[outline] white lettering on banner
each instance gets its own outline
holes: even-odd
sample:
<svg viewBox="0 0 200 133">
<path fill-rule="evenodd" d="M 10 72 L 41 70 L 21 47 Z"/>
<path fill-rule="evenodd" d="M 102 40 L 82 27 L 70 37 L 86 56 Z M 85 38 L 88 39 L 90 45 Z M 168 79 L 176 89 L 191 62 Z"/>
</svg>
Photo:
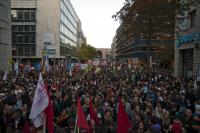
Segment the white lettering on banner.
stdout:
<svg viewBox="0 0 200 133">
<path fill-rule="evenodd" d="M 37 103 L 41 101 L 41 99 L 47 96 L 47 93 L 44 88 L 45 88 L 45 87 L 42 82 L 43 81 L 39 81 L 38 88 L 38 95 L 36 97 L 36 104 L 40 104 L 41 103 Z"/>
</svg>

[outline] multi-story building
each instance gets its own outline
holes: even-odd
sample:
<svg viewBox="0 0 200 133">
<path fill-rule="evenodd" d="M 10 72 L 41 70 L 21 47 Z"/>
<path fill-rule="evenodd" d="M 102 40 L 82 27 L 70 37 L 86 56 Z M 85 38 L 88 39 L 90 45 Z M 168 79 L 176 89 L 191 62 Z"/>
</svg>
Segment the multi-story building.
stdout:
<svg viewBox="0 0 200 133">
<path fill-rule="evenodd" d="M 11 12 L 10 7 L 10 0 L 0 0 L 0 70 L 4 70 L 9 69 L 8 66 L 8 61 L 10 57 L 11 59 L 11 23 L 10 10 Z"/>
<path fill-rule="evenodd" d="M 177 33 L 176 36 L 175 51 L 175 55 L 174 72 L 175 76 L 183 76 L 189 78 L 193 77 L 200 76 L 200 22 L 200 5 L 195 6 L 197 7 L 191 7 L 191 10 L 187 12 L 185 12 L 185 16 L 181 16 L 184 17 L 180 19 L 181 21 L 181 23 L 177 23 L 179 28 Z"/>
<path fill-rule="evenodd" d="M 12 0 L 11 4 L 12 12 L 11 10 L 12 16 L 12 53 L 14 58 L 20 58 L 31 59 L 35 58 L 37 60 L 41 58 L 45 50 L 50 59 L 63 59 L 67 56 L 72 56 L 76 46 L 78 46 L 79 33 L 81 28 L 82 27 L 78 27 L 80 20 L 77 15 L 70 1 L 71 0 Z"/>
<path fill-rule="evenodd" d="M 116 50 L 117 42 L 116 44 L 117 39 L 116 36 L 114 36 L 113 41 L 111 45 L 111 57 L 112 59 L 116 59 L 116 54 L 117 48 Z"/>
<path fill-rule="evenodd" d="M 156 55 L 158 51 L 162 51 L 167 50 L 169 46 L 173 46 L 174 38 L 174 21 L 170 19 L 173 18 L 174 13 L 172 9 L 171 11 L 172 6 L 173 8 L 172 3 L 166 1 L 154 0 L 135 0 L 131 6 L 130 10 L 127 13 L 127 19 L 126 17 L 124 22 L 122 19 L 122 21 L 116 32 L 116 36 L 117 40 L 116 39 L 117 58 L 137 58 L 141 61 L 147 62 L 150 61 L 151 57 L 157 58 L 156 57 Z M 171 12 L 172 16 L 168 16 Z M 142 8 L 146 6 L 149 6 L 145 8 Z"/>
<path fill-rule="evenodd" d="M 133 50 L 133 45 L 134 39 L 133 41 L 133 36 L 127 36 L 126 32 L 127 34 L 127 31 L 125 29 L 125 24 L 122 22 L 120 26 L 118 28 L 116 32 L 116 44 L 117 42 L 116 48 L 116 52 L 117 56 L 115 57 L 120 58 L 131 58 L 135 55 L 132 55 L 134 51 Z"/>
<path fill-rule="evenodd" d="M 85 36 L 84 35 L 83 31 L 82 30 L 82 26 L 81 21 L 79 21 L 78 26 L 78 47 L 80 47 L 82 45 L 87 44 L 87 41 Z"/>
<path fill-rule="evenodd" d="M 117 58 L 137 58 L 141 60 L 149 60 L 150 56 L 154 56 L 158 50 L 164 49 L 170 45 L 173 45 L 173 40 L 168 39 L 168 34 L 160 36 L 156 36 L 158 37 L 154 39 L 146 40 L 142 35 L 140 36 L 136 36 L 132 35 L 132 36 L 127 35 L 127 30 L 126 32 L 123 22 L 117 30 L 116 35 L 117 40 L 116 41 L 116 48 Z"/>
</svg>

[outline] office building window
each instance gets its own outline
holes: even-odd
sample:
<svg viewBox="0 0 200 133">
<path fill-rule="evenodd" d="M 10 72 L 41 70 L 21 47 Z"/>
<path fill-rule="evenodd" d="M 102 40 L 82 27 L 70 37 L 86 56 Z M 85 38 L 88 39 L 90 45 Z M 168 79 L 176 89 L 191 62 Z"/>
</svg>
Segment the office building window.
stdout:
<svg viewBox="0 0 200 133">
<path fill-rule="evenodd" d="M 36 30 L 35 26 L 36 25 L 12 25 L 12 32 L 35 32 L 35 28 Z"/>
<path fill-rule="evenodd" d="M 34 47 L 30 49 L 30 53 L 32 56 L 35 55 L 35 48 Z"/>
<path fill-rule="evenodd" d="M 76 24 L 78 20 L 74 11 L 71 6 L 68 2 L 69 1 L 61 1 L 61 10 L 64 15 L 65 13 L 65 15 L 71 22 L 71 23 L 75 25 L 76 28 L 77 26 Z"/>
<path fill-rule="evenodd" d="M 23 55 L 23 49 L 22 48 L 18 48 L 18 55 L 21 56 Z"/>
<path fill-rule="evenodd" d="M 30 18 L 30 13 L 28 12 L 24 12 L 24 18 L 25 20 L 29 20 Z"/>
<path fill-rule="evenodd" d="M 11 12 L 12 20 L 18 21 L 16 20 L 25 21 L 35 21 L 36 19 L 36 14 L 35 10 L 12 10 Z"/>
<path fill-rule="evenodd" d="M 17 26 L 15 25 L 12 26 L 12 31 L 15 32 L 17 31 Z"/>
<path fill-rule="evenodd" d="M 35 36 L 30 36 L 31 38 L 31 43 L 35 43 Z"/>
<path fill-rule="evenodd" d="M 16 38 L 18 38 L 18 43 L 23 43 L 23 37 L 24 36 L 20 35 Z"/>
<path fill-rule="evenodd" d="M 36 20 L 36 16 L 35 12 L 31 12 L 31 20 Z"/>
<path fill-rule="evenodd" d="M 17 36 L 12 36 L 12 43 L 17 43 Z"/>
<path fill-rule="evenodd" d="M 20 34 L 16 34 L 18 35 L 13 35 L 12 38 L 12 43 L 15 44 L 35 44 L 35 39 L 36 41 L 35 36 L 36 35 L 28 34 L 24 34 L 26 35 Z"/>
<path fill-rule="evenodd" d="M 18 27 L 18 31 L 21 32 L 23 32 L 23 25 L 19 25 Z"/>
<path fill-rule="evenodd" d="M 24 36 L 24 43 L 30 43 L 30 36 L 26 36 L 28 35 Z"/>
<path fill-rule="evenodd" d="M 35 25 L 30 25 L 31 31 L 33 32 L 37 31 L 34 29 L 36 29 Z"/>
<path fill-rule="evenodd" d="M 29 25 L 25 25 L 24 27 L 24 31 L 27 32 L 29 32 L 29 28 L 30 26 Z"/>
<path fill-rule="evenodd" d="M 28 46 L 24 47 L 13 47 L 12 50 L 13 55 L 18 56 L 34 56 L 35 54 L 35 46 Z"/>
<path fill-rule="evenodd" d="M 28 56 L 30 55 L 30 48 L 24 48 L 23 51 L 23 55 Z"/>
<path fill-rule="evenodd" d="M 20 20 L 24 19 L 23 18 L 23 12 L 19 11 L 18 11 L 17 15 L 17 19 Z"/>
<path fill-rule="evenodd" d="M 17 56 L 17 50 L 13 45 L 12 50 L 12 54 L 13 56 Z"/>
<path fill-rule="evenodd" d="M 17 11 L 16 10 L 12 10 L 11 12 L 11 16 L 14 21 L 17 17 Z"/>
</svg>

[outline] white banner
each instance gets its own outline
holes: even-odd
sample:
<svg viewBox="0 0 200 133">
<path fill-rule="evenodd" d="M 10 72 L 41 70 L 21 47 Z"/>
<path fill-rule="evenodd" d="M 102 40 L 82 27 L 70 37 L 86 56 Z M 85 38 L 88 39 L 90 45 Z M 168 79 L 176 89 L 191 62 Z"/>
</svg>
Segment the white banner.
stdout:
<svg viewBox="0 0 200 133">
<path fill-rule="evenodd" d="M 37 128 L 43 125 L 45 119 L 43 118 L 45 118 L 44 113 L 43 113 L 46 108 L 48 107 L 49 101 L 47 91 L 45 88 L 44 82 L 42 76 L 42 75 L 40 72 L 39 79 L 36 90 L 32 105 L 31 112 L 29 117 L 32 121 L 36 128 Z"/>
</svg>

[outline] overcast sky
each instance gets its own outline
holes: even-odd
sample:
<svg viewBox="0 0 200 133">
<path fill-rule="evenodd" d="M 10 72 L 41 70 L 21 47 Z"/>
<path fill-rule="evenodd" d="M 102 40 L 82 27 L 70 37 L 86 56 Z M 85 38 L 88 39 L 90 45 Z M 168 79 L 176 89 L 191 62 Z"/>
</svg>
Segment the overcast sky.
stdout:
<svg viewBox="0 0 200 133">
<path fill-rule="evenodd" d="M 70 0 L 72 4 L 75 9 L 77 14 L 79 17 L 82 23 L 82 28 L 86 37 L 87 37 L 87 42 L 93 46 L 97 48 L 110 48 L 111 46 L 112 40 L 119 25 L 119 22 L 114 21 L 114 19 L 112 19 L 112 15 L 119 10 L 123 5 L 124 0 Z"/>
</svg>

